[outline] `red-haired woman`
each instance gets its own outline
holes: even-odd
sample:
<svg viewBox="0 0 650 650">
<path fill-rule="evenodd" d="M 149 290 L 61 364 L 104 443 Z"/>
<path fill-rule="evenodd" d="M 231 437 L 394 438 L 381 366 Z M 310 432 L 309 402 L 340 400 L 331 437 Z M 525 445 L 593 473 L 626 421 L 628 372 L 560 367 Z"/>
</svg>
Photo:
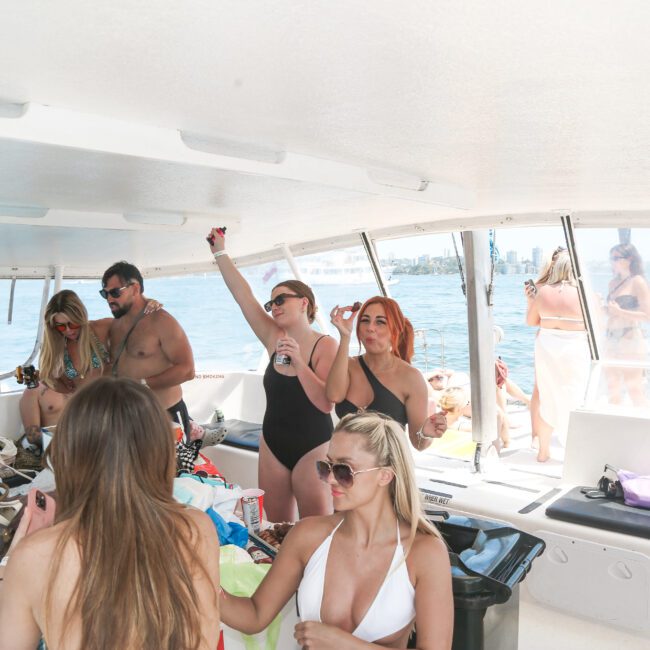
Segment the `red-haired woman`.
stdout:
<svg viewBox="0 0 650 650">
<path fill-rule="evenodd" d="M 411 323 L 403 314 L 397 302 L 389 298 L 375 296 L 366 301 L 359 311 L 356 329 L 357 338 L 364 348 L 365 354 L 349 358 L 349 346 L 354 320 L 357 315 L 352 306 L 336 307 L 331 311 L 331 321 L 338 330 L 341 338 L 339 348 L 327 379 L 326 390 L 327 398 L 336 403 L 335 409 L 338 416 L 369 410 L 383 413 L 408 428 L 409 437 L 413 446 L 420 450 L 427 448 L 434 438 L 442 436 L 446 429 L 446 420 L 443 414 L 427 416 L 428 394 L 425 381 L 420 371 L 409 364 L 413 354 L 414 331 Z M 350 316 L 344 318 L 346 311 Z"/>
</svg>

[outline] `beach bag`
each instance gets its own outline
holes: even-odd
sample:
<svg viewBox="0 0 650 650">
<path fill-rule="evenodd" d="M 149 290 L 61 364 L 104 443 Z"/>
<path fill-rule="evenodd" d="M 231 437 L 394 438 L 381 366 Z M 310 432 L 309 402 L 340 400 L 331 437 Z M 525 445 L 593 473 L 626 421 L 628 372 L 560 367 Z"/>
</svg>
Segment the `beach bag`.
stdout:
<svg viewBox="0 0 650 650">
<path fill-rule="evenodd" d="M 617 473 L 624 495 L 624 502 L 628 505 L 643 508 L 650 509 L 650 476 L 637 474 L 626 470 L 619 470 Z"/>
</svg>

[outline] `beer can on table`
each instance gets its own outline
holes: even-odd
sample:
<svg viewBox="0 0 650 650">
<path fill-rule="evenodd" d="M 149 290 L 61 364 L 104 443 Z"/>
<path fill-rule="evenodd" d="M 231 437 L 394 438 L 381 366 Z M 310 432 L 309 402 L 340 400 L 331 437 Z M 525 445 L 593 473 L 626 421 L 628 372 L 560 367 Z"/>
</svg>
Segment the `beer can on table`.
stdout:
<svg viewBox="0 0 650 650">
<path fill-rule="evenodd" d="M 244 496 L 242 499 L 242 510 L 244 523 L 250 533 L 257 533 L 260 531 L 261 519 L 261 515 L 259 507 L 259 500 L 257 496 Z"/>
</svg>

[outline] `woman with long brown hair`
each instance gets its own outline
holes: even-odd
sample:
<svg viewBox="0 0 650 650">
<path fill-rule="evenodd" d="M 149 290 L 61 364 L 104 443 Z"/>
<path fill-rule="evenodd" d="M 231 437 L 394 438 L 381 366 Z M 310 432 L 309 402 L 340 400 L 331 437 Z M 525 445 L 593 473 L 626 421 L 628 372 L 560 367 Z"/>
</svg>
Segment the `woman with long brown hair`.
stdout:
<svg viewBox="0 0 650 650">
<path fill-rule="evenodd" d="M 249 634 L 265 628 L 297 590 L 297 603 L 301 622 L 296 625 L 294 635 L 300 647 L 340 649 L 376 647 L 405 648 L 414 622 L 417 630 L 417 647 L 423 650 L 450 650 L 453 630 L 453 602 L 448 551 L 437 530 L 423 515 L 411 457 L 402 429 L 397 423 L 377 413 L 347 414 L 337 425 L 325 457 L 317 462 L 318 476 L 328 486 L 333 497 L 335 514 L 300 521 L 286 537 L 268 574 L 250 599 L 224 594 L 221 599 L 223 621 L 228 625 Z"/>
<path fill-rule="evenodd" d="M 641 325 L 650 320 L 650 289 L 644 274 L 642 258 L 633 243 L 615 245 L 609 252 L 613 275 L 609 284 L 606 308 L 607 322 L 605 352 L 609 358 L 627 361 L 647 361 L 648 348 Z M 640 368 L 611 366 L 606 368 L 606 373 L 610 403 L 621 404 L 625 389 L 635 407 L 646 407 L 648 403 L 644 388 L 644 370 Z"/>
<path fill-rule="evenodd" d="M 380 296 L 376 296 L 367 300 L 359 310 L 356 328 L 357 337 L 364 350 L 364 354 L 349 359 L 349 348 L 354 319 L 357 315 L 352 306 L 336 307 L 331 311 L 331 321 L 340 333 L 340 345 L 327 380 L 327 397 L 336 403 L 335 409 L 338 416 L 367 410 L 380 412 L 390 417 L 403 426 L 408 425 L 408 431 L 411 442 L 416 449 L 421 450 L 426 448 L 432 443 L 432 439 L 443 435 L 446 429 L 446 420 L 443 414 L 428 414 L 428 390 L 422 374 L 410 364 L 414 349 L 414 332 L 410 321 L 406 318 L 395 300 Z M 346 311 L 350 316 L 344 318 Z"/>
<path fill-rule="evenodd" d="M 176 467 L 174 441 L 169 421 L 153 392 L 130 379 L 103 377 L 83 387 L 67 404 L 47 453 L 55 475 L 57 508 L 55 524 L 25 537 L 10 554 L 0 609 L 1 649 L 35 648 L 41 635 L 49 648 L 120 650 L 124 648 L 188 649 L 215 650 L 219 633 L 219 613 L 216 587 L 219 583 L 219 547 L 215 528 L 205 513 L 178 504 L 171 495 Z"/>
<path fill-rule="evenodd" d="M 248 284 L 226 252 L 224 229 L 214 228 L 207 239 L 225 282 L 254 333 L 267 350 L 270 358 L 263 380 L 266 398 L 266 405 L 259 448 L 258 484 L 265 492 L 264 506 L 269 521 L 293 521 L 297 516 L 321 515 L 331 512 L 331 496 L 313 475 L 313 462 L 323 456 L 333 428 L 331 414 L 332 404 L 325 395 L 325 382 L 336 351 L 336 343 L 332 338 L 313 329 L 316 307 L 314 295 L 309 286 L 297 280 L 286 280 L 273 287 L 269 301 L 260 306 Z"/>
</svg>

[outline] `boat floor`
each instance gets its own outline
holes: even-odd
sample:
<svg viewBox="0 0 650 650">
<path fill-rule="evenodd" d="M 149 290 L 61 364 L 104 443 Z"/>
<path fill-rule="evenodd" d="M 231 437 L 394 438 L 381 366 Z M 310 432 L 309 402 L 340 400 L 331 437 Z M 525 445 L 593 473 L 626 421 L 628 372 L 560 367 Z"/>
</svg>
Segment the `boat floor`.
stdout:
<svg viewBox="0 0 650 650">
<path fill-rule="evenodd" d="M 532 430 L 529 410 L 520 403 L 510 403 L 508 407 L 508 416 L 510 423 L 510 441 L 509 446 L 500 450 L 498 454 L 500 464 L 509 469 L 535 473 L 553 478 L 561 478 L 564 455 L 564 448 L 556 436 L 551 437 L 551 458 L 543 464 L 537 461 L 537 448 L 532 446 Z M 443 460 L 458 461 L 471 464 L 477 444 L 472 439 L 472 431 L 449 429 L 441 439 L 436 440 L 426 452 L 421 455 L 432 455 Z M 471 426 L 471 419 L 466 418 L 462 419 L 467 427 Z"/>
</svg>

